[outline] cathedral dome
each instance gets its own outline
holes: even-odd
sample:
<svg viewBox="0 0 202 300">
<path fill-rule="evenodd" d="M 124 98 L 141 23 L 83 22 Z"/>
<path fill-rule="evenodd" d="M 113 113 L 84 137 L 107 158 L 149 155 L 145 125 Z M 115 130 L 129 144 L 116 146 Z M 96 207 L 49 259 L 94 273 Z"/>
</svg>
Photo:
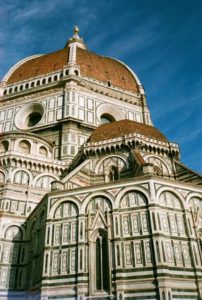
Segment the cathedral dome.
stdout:
<svg viewBox="0 0 202 300">
<path fill-rule="evenodd" d="M 8 84 L 12 84 L 31 79 L 40 76 L 47 75 L 47 74 L 62 70 L 69 65 L 72 64 L 71 56 L 73 51 L 75 51 L 75 58 L 74 63 L 80 70 L 80 77 L 87 77 L 94 80 L 97 80 L 110 86 L 115 87 L 135 93 L 141 93 L 142 89 L 140 82 L 135 73 L 125 64 L 115 59 L 98 55 L 87 50 L 83 40 L 76 34 L 73 38 L 69 40 L 64 49 L 59 50 L 48 54 L 31 56 L 19 62 L 11 68 L 4 78 L 4 81 Z M 76 43 L 76 51 L 71 49 L 72 43 Z"/>
<path fill-rule="evenodd" d="M 138 134 L 143 135 L 149 138 L 158 140 L 164 142 L 168 142 L 167 138 L 156 128 L 152 126 L 137 122 L 125 119 L 126 120 L 122 120 L 105 124 L 104 124 L 100 126 L 96 129 L 94 130 L 89 139 L 88 142 L 92 143 L 93 142 L 101 142 L 101 141 L 114 139 L 125 136 L 126 135 L 137 133 Z"/>
</svg>

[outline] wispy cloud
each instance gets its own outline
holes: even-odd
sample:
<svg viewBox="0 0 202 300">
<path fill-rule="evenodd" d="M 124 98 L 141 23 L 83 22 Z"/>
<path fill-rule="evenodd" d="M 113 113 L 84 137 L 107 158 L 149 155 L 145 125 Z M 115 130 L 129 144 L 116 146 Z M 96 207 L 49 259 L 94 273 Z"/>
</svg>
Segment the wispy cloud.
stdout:
<svg viewBox="0 0 202 300">
<path fill-rule="evenodd" d="M 174 113 L 177 112 L 182 111 L 187 109 L 187 105 L 190 104 L 191 104 L 192 108 L 194 106 L 198 106 L 202 98 L 202 89 L 199 94 L 197 89 L 197 92 L 192 95 L 193 96 L 188 96 L 186 97 L 185 95 L 180 97 L 177 96 L 176 99 L 171 99 L 170 102 L 162 103 L 163 104 L 160 106 L 157 106 L 153 113 L 153 117 L 156 119 L 161 120 L 159 119 L 165 120 Z M 166 109 L 162 109 L 162 106 L 163 105 L 167 106 L 166 107 Z M 188 113 L 190 113 L 189 110 Z"/>
<path fill-rule="evenodd" d="M 202 133 L 202 128 L 194 128 L 194 129 L 190 127 L 185 130 L 182 131 L 182 129 L 178 135 L 179 136 L 178 139 L 178 143 L 182 144 L 189 143 L 198 138 Z"/>
<path fill-rule="evenodd" d="M 132 28 L 129 32 L 125 33 L 123 37 L 119 39 L 115 40 L 114 40 L 109 44 L 108 48 L 108 52 L 114 54 L 114 56 L 123 57 L 128 55 L 129 54 L 137 55 L 138 53 L 154 44 L 159 38 L 158 36 L 154 34 L 156 29 L 157 28 L 159 24 L 159 20 L 155 19 L 151 20 L 146 24 L 145 22 L 138 24 L 137 28 Z"/>
<path fill-rule="evenodd" d="M 49 16 L 53 13 L 57 13 L 57 7 L 61 7 L 65 5 L 66 9 L 67 8 L 71 9 L 74 2 L 73 0 L 63 1 L 65 0 L 56 0 L 58 1 L 50 0 L 45 0 L 41 1 L 37 0 L 33 0 L 31 1 L 21 1 L 20 5 L 15 2 L 9 3 L 5 6 L 5 8 L 9 14 L 13 17 L 13 21 L 16 22 L 21 22 L 21 23 L 31 19 L 35 18 L 39 19 L 40 17 Z"/>
</svg>

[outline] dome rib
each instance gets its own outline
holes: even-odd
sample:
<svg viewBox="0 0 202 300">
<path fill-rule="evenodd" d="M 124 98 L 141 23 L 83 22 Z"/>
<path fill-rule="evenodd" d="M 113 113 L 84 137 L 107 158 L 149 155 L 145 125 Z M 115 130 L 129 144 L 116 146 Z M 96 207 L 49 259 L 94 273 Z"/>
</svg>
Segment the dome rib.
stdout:
<svg viewBox="0 0 202 300">
<path fill-rule="evenodd" d="M 134 77 L 131 73 L 125 66 L 125 65 L 116 60 L 112 58 L 98 55 L 89 51 L 84 50 L 80 48 L 77 48 L 77 64 L 80 66 L 81 74 L 88 77 L 94 78 L 100 81 L 105 82 L 109 81 L 111 85 L 117 87 L 137 93 L 139 92 L 138 86 L 137 82 Z"/>
</svg>

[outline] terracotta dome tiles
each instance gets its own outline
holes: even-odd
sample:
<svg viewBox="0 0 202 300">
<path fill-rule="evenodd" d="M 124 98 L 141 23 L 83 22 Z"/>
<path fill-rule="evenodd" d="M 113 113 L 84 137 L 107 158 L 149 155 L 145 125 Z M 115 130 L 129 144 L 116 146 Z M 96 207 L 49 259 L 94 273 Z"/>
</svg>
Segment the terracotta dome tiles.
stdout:
<svg viewBox="0 0 202 300">
<path fill-rule="evenodd" d="M 80 66 L 81 74 L 88 77 L 94 78 L 100 81 L 105 82 L 110 81 L 111 85 L 134 92 L 138 92 L 138 87 L 137 83 L 135 79 L 131 73 L 124 65 L 117 61 L 111 58 L 100 56 L 85 50 L 78 48 L 77 51 L 77 64 Z"/>
<path fill-rule="evenodd" d="M 133 92 L 138 93 L 138 86 L 136 81 L 134 77 L 130 71 L 121 63 L 111 58 L 100 56 L 83 49 L 77 47 L 77 63 L 80 67 L 81 76 L 85 76 L 102 82 L 107 83 L 107 82 L 113 86 Z M 33 78 L 38 76 L 45 75 L 52 72 L 62 70 L 64 66 L 68 65 L 69 48 L 64 48 L 64 49 L 48 54 L 37 57 L 29 60 L 23 63 L 18 67 L 14 71 L 9 78 L 7 82 L 9 84 L 17 83 L 24 80 Z"/>
<path fill-rule="evenodd" d="M 88 142 L 99 142 L 101 141 L 114 139 L 120 137 L 122 137 L 129 134 L 133 134 L 135 133 L 143 135 L 150 138 L 158 140 L 164 142 L 168 142 L 167 138 L 157 129 L 156 128 L 149 125 L 128 120 L 124 120 L 118 121 L 106 124 L 104 124 L 98 127 L 98 128 L 94 130 L 89 139 Z"/>
<path fill-rule="evenodd" d="M 53 71 L 62 70 L 64 65 L 67 65 L 68 59 L 68 57 L 67 48 L 55 52 L 41 56 L 27 61 L 21 65 L 12 73 L 7 82 L 9 84 L 15 83 L 24 80 L 33 78 L 37 76 L 44 75 L 53 72 Z"/>
</svg>

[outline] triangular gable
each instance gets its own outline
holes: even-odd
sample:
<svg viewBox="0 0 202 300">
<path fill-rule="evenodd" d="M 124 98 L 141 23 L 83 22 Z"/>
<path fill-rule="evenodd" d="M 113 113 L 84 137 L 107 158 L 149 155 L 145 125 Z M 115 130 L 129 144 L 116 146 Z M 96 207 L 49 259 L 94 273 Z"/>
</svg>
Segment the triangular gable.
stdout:
<svg viewBox="0 0 202 300">
<path fill-rule="evenodd" d="M 88 168 L 90 165 L 90 160 L 88 159 L 86 160 L 78 166 L 61 180 L 64 185 L 70 184 L 73 187 L 84 187 L 90 185 L 90 176 L 89 174 L 90 172 L 87 172 Z M 90 169 L 88 170 L 90 171 Z"/>
</svg>

